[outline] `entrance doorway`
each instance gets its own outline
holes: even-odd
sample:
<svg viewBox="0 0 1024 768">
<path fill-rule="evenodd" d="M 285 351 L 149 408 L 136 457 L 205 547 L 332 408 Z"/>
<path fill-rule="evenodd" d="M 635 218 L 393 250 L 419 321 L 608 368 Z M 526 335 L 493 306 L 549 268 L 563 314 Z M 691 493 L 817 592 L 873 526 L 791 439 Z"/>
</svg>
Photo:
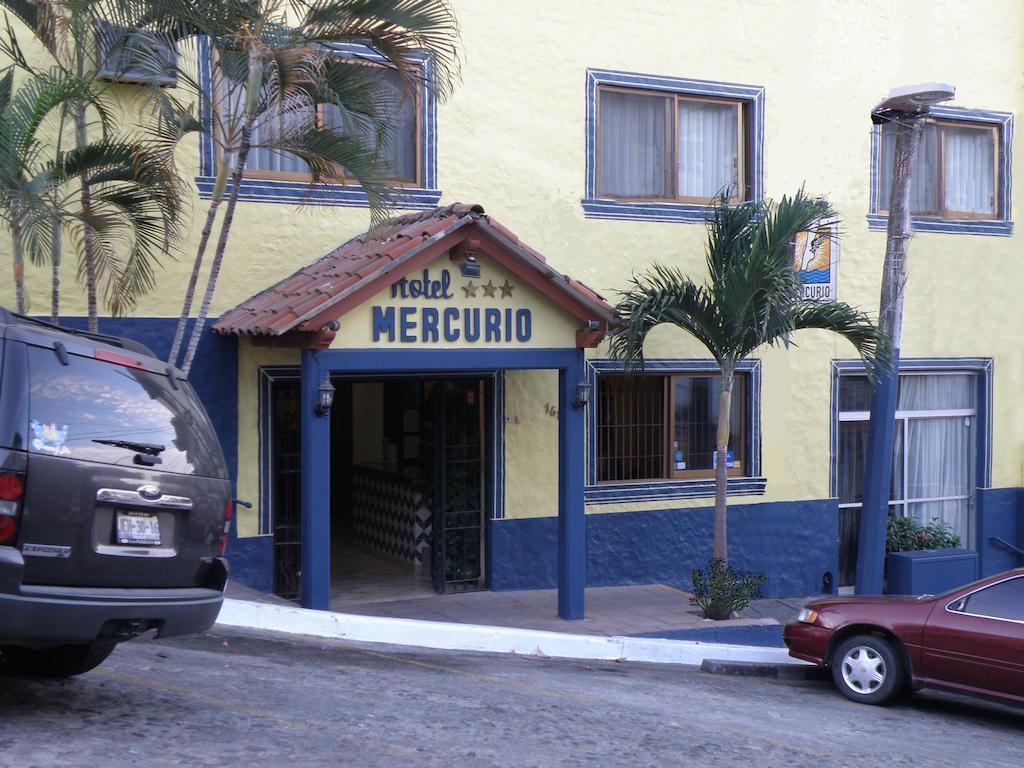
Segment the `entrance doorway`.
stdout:
<svg viewBox="0 0 1024 768">
<path fill-rule="evenodd" d="M 486 524 L 491 512 L 492 458 L 488 449 L 493 437 L 493 379 L 474 376 L 446 379 L 398 377 L 371 380 L 351 377 L 334 378 L 335 396 L 331 416 L 331 608 L 341 611 L 347 605 L 486 589 Z M 294 600 L 297 590 L 301 548 L 300 529 L 290 512 L 299 507 L 299 483 L 283 482 L 299 464 L 296 423 L 274 420 L 272 467 L 280 481 L 275 484 L 275 591 Z M 274 412 L 286 413 L 285 404 L 298 393 L 285 385 L 274 393 L 282 405 Z"/>
</svg>

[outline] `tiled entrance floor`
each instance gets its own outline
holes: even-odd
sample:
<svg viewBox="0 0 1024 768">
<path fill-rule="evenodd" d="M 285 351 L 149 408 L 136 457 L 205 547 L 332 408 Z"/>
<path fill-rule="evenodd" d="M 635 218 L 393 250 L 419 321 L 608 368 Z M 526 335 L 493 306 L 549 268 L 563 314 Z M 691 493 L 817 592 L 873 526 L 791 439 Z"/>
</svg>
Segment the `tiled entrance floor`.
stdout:
<svg viewBox="0 0 1024 768">
<path fill-rule="evenodd" d="M 412 599 L 429 599 L 437 597 L 431 583 L 429 571 L 415 572 L 412 567 L 381 556 L 377 556 L 355 548 L 341 545 L 335 547 L 332 558 L 330 607 L 333 612 L 356 612 L 355 608 L 363 604 L 386 604 L 391 601 L 406 601 Z"/>
</svg>

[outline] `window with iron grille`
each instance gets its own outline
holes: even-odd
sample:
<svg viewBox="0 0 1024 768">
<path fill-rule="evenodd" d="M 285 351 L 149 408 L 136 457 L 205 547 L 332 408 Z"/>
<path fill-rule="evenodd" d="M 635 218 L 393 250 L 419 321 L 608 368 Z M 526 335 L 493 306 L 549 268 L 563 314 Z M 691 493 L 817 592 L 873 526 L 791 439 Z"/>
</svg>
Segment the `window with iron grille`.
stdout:
<svg viewBox="0 0 1024 768">
<path fill-rule="evenodd" d="M 607 374 L 597 378 L 597 452 L 598 482 L 615 482 L 677 478 L 683 479 L 714 477 L 719 398 L 721 389 L 719 376 L 714 374 L 693 374 L 662 376 L 635 376 Z M 744 476 L 746 463 L 746 438 L 747 384 L 745 376 L 736 375 L 733 386 L 728 475 Z"/>
</svg>

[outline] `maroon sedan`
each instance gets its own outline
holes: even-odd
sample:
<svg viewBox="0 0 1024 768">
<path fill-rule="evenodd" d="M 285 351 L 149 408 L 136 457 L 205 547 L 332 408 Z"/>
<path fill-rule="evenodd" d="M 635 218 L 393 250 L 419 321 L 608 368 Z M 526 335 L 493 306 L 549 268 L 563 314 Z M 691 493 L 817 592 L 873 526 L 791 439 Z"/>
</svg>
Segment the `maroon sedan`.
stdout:
<svg viewBox="0 0 1024 768">
<path fill-rule="evenodd" d="M 906 687 L 932 687 L 996 698 L 1011 703 L 1024 704 L 1024 568 L 999 574 L 937 596 L 840 597 L 810 602 L 800 613 L 797 620 L 786 625 L 783 636 L 791 656 L 828 667 L 839 690 L 850 700 L 870 704 L 882 704 Z"/>
</svg>

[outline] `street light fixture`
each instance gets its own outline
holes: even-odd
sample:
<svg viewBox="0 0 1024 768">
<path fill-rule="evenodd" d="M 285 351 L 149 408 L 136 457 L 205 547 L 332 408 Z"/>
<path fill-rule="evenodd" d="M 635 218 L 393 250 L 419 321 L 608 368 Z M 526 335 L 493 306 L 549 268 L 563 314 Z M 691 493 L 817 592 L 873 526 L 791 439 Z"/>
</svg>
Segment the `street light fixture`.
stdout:
<svg viewBox="0 0 1024 768">
<path fill-rule="evenodd" d="M 889 370 L 878 370 L 872 400 L 856 566 L 856 592 L 866 594 L 880 594 L 882 590 L 894 426 L 897 401 L 899 360 L 902 329 L 904 291 L 907 278 L 906 260 L 911 229 L 910 195 L 915 156 L 920 142 L 923 122 L 931 106 L 954 97 L 954 86 L 940 83 L 925 83 L 895 88 L 871 111 L 874 125 L 888 124 L 896 127 L 887 228 L 887 238 L 880 297 L 879 326 L 891 345 L 892 362 Z"/>
</svg>

